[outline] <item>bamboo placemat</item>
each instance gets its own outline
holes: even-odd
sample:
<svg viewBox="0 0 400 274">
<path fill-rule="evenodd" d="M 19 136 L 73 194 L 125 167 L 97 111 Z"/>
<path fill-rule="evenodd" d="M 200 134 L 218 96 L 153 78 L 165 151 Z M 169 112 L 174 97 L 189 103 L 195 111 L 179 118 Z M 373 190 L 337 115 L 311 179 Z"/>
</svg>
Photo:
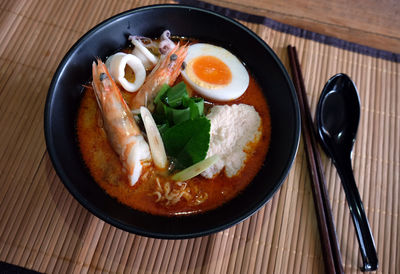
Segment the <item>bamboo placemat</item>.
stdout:
<svg viewBox="0 0 400 274">
<path fill-rule="evenodd" d="M 16 0 L 0 2 L 0 243 L 0 260 L 5 262 L 48 273 L 90 272 L 203 273 L 320 273 L 324 271 L 318 232 L 305 156 L 302 141 L 290 174 L 280 190 L 260 211 L 242 223 L 214 235 L 187 240 L 160 240 L 137 236 L 108 225 L 87 211 L 71 196 L 55 173 L 46 150 L 43 131 L 43 110 L 48 87 L 59 62 L 76 40 L 94 25 L 111 16 L 134 7 L 167 2 L 162 0 L 124 1 L 86 1 Z M 399 217 L 400 175 L 400 68 L 398 56 L 361 47 L 331 38 L 276 24 L 265 19 L 232 12 L 244 24 L 263 38 L 287 65 L 286 45 L 290 44 L 297 47 L 311 107 L 314 112 L 321 89 L 328 78 L 341 71 L 350 75 L 358 87 L 362 105 L 360 127 L 354 151 L 353 162 L 355 176 L 376 243 L 380 262 L 379 273 L 397 273 L 400 266 L 400 221 Z M 346 273 L 358 272 L 361 265 L 358 244 L 343 191 L 336 171 L 329 160 L 324 156 L 323 163 L 344 266 Z"/>
</svg>

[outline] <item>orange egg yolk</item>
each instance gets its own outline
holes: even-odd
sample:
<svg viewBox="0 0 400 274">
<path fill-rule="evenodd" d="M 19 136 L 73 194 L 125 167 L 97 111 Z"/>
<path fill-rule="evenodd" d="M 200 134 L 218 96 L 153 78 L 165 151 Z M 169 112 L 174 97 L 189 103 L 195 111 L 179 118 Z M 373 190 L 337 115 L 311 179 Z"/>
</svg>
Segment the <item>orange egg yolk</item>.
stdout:
<svg viewBox="0 0 400 274">
<path fill-rule="evenodd" d="M 229 68 L 226 64 L 216 57 L 212 56 L 199 56 L 193 61 L 192 65 L 193 71 L 199 79 L 203 81 L 211 84 L 220 85 L 225 85 L 231 82 L 232 76 L 231 72 Z"/>
</svg>

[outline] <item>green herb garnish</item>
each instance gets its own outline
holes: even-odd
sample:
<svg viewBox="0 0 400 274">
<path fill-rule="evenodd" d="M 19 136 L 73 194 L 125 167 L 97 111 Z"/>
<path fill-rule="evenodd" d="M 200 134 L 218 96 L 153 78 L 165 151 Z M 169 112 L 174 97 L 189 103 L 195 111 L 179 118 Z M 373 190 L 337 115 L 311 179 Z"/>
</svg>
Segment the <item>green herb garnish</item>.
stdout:
<svg viewBox="0 0 400 274">
<path fill-rule="evenodd" d="M 201 161 L 177 173 L 172 176 L 172 179 L 176 181 L 185 181 L 192 178 L 196 176 L 211 166 L 219 160 L 219 156 L 218 155 L 214 155 Z"/>
<path fill-rule="evenodd" d="M 154 102 L 156 104 L 155 111 L 153 114 L 153 116 L 157 124 L 167 124 L 171 126 L 178 124 L 181 122 L 191 119 L 195 119 L 204 115 L 204 99 L 195 97 L 189 97 L 186 87 L 185 82 L 181 82 L 173 87 L 169 87 L 168 85 L 163 85 L 155 99 Z"/>
<path fill-rule="evenodd" d="M 176 168 L 181 169 L 188 167 L 204 159 L 205 159 L 209 146 L 211 122 L 205 117 L 201 117 L 193 120 L 187 120 L 176 125 L 168 129 L 162 133 L 162 137 L 166 150 L 167 155 L 173 158 L 175 161 Z"/>
<path fill-rule="evenodd" d="M 195 97 L 189 97 L 186 87 L 185 82 L 181 82 L 171 88 L 167 85 L 163 85 L 154 101 L 156 105 L 153 115 L 163 140 L 167 155 L 174 159 L 176 169 L 183 169 L 205 159 L 209 145 L 210 135 L 210 129 L 211 125 L 209 120 L 204 117 L 204 99 Z"/>
</svg>

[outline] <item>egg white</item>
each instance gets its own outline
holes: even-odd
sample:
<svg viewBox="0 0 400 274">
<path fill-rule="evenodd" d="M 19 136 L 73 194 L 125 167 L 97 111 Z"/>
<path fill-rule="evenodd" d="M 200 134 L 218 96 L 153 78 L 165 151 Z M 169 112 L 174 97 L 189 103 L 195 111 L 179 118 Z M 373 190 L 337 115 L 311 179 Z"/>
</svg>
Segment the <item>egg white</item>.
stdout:
<svg viewBox="0 0 400 274">
<path fill-rule="evenodd" d="M 227 101 L 239 98 L 246 90 L 249 84 L 249 75 L 246 69 L 237 57 L 224 48 L 204 43 L 198 43 L 189 46 L 187 55 L 185 59 L 186 66 L 182 73 L 182 75 L 186 82 L 197 92 L 206 98 L 218 101 Z M 192 68 L 193 60 L 201 56 L 212 56 L 217 58 L 229 67 L 231 74 L 231 81 L 225 85 L 212 84 L 204 81 L 197 77 Z"/>
</svg>

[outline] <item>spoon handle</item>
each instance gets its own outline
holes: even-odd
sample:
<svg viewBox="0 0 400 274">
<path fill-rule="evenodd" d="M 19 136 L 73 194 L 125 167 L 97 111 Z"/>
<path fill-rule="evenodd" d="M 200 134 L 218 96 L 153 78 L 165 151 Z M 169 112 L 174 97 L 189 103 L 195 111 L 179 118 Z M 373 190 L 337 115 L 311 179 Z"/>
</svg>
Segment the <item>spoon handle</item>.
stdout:
<svg viewBox="0 0 400 274">
<path fill-rule="evenodd" d="M 364 266 L 363 265 L 362 271 L 375 271 L 378 267 L 378 261 L 376 249 L 372 233 L 371 232 L 368 220 L 365 213 L 364 209 L 355 180 L 351 164 L 350 158 L 346 161 L 340 162 L 334 162 L 337 168 L 342 183 L 356 231 Z"/>
</svg>

